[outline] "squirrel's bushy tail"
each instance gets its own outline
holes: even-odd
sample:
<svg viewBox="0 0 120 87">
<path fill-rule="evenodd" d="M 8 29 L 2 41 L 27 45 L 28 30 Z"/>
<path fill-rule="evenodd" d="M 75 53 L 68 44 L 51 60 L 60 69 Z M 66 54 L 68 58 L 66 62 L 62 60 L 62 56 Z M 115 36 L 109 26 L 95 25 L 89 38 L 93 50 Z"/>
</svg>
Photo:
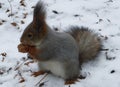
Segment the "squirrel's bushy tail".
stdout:
<svg viewBox="0 0 120 87">
<path fill-rule="evenodd" d="M 80 64 L 81 64 L 90 60 L 94 59 L 97 55 L 98 54 L 101 47 L 101 41 L 97 34 L 96 34 L 92 31 L 87 28 L 83 27 L 71 27 L 67 33 L 68 33 L 73 36 L 73 37 L 77 42 L 79 46 L 79 58 Z"/>
</svg>

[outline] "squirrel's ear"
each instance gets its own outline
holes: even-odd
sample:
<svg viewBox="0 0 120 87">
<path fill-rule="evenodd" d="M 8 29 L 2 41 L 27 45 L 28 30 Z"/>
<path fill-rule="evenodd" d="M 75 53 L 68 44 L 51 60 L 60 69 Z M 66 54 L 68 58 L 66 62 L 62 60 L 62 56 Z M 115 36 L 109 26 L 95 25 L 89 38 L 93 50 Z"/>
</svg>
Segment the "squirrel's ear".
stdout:
<svg viewBox="0 0 120 87">
<path fill-rule="evenodd" d="M 43 2 L 39 1 L 36 5 L 34 9 L 34 13 L 33 18 L 34 27 L 36 27 L 38 29 L 43 26 L 41 25 L 44 25 L 45 21 L 46 13 L 45 9 L 44 4 Z"/>
</svg>

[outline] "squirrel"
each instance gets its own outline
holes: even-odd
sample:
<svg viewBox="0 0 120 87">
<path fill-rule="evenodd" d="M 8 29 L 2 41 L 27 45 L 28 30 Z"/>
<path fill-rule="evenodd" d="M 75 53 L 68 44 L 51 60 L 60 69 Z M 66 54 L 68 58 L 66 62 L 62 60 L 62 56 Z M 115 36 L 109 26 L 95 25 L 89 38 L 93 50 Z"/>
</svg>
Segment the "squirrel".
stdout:
<svg viewBox="0 0 120 87">
<path fill-rule="evenodd" d="M 81 64 L 90 60 L 95 59 L 99 52 L 101 48 L 101 41 L 99 36 L 91 30 L 85 27 L 72 26 L 67 30 L 64 32 L 58 32 L 52 29 L 49 26 L 46 22 L 46 12 L 44 4 L 42 1 L 39 1 L 36 5 L 34 9 L 33 18 L 32 22 L 27 26 L 22 35 L 20 39 L 20 43 L 18 46 L 18 48 L 19 52 L 26 53 L 28 53 L 32 58 L 37 60 L 38 61 L 38 65 L 40 69 L 40 71 L 34 73 L 35 76 L 49 72 L 64 79 L 65 80 L 65 84 L 73 84 L 78 79 L 80 72 L 80 68 Z"/>
</svg>

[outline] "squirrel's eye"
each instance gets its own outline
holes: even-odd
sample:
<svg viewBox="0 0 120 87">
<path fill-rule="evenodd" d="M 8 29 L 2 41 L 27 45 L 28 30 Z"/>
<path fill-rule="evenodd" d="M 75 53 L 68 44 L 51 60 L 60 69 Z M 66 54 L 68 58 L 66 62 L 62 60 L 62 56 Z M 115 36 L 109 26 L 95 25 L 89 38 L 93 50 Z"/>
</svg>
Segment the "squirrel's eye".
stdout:
<svg viewBox="0 0 120 87">
<path fill-rule="evenodd" d="M 28 35 L 27 35 L 30 39 L 34 36 L 33 35 L 32 33 L 28 33 Z"/>
</svg>

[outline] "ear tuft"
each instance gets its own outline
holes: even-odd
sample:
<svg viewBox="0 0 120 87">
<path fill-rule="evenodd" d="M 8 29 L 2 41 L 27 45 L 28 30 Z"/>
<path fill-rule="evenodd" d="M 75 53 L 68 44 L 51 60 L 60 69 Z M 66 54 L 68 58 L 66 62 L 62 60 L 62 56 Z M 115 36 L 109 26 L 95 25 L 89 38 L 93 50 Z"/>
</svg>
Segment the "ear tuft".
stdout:
<svg viewBox="0 0 120 87">
<path fill-rule="evenodd" d="M 46 13 L 45 4 L 41 1 L 39 1 L 36 5 L 34 10 L 33 23 L 36 25 L 44 24 L 45 22 Z"/>
<path fill-rule="evenodd" d="M 36 5 L 34 11 L 34 17 L 37 16 L 42 18 L 45 19 L 46 13 L 45 4 L 41 1 L 39 1 Z"/>
</svg>

